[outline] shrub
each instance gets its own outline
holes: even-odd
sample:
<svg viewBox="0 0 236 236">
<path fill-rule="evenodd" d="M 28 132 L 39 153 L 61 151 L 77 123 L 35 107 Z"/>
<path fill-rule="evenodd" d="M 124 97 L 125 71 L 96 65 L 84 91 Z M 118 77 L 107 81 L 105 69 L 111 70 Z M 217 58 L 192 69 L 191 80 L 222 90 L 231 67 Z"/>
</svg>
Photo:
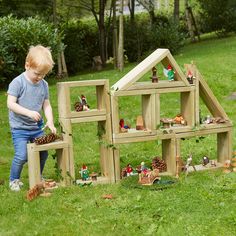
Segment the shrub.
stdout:
<svg viewBox="0 0 236 236">
<path fill-rule="evenodd" d="M 76 21 L 74 22 L 70 22 L 66 27 L 64 31 L 65 33 L 65 37 L 64 42 L 66 46 L 65 52 L 65 56 L 68 70 L 69 74 L 76 74 L 77 72 L 91 67 L 92 63 L 92 57 L 99 55 L 99 51 L 98 32 L 96 24 L 90 21 L 84 22 Z"/>
<path fill-rule="evenodd" d="M 24 70 L 25 58 L 30 45 L 34 45 L 41 44 L 51 48 L 54 58 L 56 56 L 58 49 L 59 36 L 57 32 L 54 28 L 52 24 L 46 23 L 41 20 L 37 17 L 36 18 L 20 19 L 16 19 L 10 15 L 5 17 L 0 18 L 0 33 L 1 37 L 0 42 L 0 82 L 6 81 L 4 82 L 7 83 Z"/>
<path fill-rule="evenodd" d="M 236 4 L 234 0 L 228 0 L 224 1 L 218 0 L 198 0 L 201 10 L 200 14 L 201 16 L 201 20 L 200 22 L 202 31 L 205 32 L 210 32 L 215 31 L 219 36 L 223 36 L 227 35 L 227 33 L 231 32 L 236 31 Z"/>
</svg>

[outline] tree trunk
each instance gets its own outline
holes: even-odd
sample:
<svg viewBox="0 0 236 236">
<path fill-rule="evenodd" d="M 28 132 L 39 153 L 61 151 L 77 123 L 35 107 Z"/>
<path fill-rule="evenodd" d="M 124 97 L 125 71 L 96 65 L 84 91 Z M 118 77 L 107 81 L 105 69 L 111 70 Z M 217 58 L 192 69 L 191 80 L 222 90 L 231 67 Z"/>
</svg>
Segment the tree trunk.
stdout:
<svg viewBox="0 0 236 236">
<path fill-rule="evenodd" d="M 99 35 L 100 53 L 101 58 L 102 62 L 102 65 L 105 66 L 106 62 L 106 42 L 105 25 L 104 14 L 106 1 L 104 0 L 99 0 Z"/>
<path fill-rule="evenodd" d="M 124 54 L 123 56 L 124 52 L 123 48 L 124 43 L 123 32 L 123 0 L 120 0 L 120 7 L 119 11 L 120 15 L 119 16 L 119 36 L 118 53 L 118 69 L 121 71 L 123 71 L 124 67 Z"/>
<path fill-rule="evenodd" d="M 179 24 L 179 0 L 174 0 L 174 19 L 177 24 Z"/>
<path fill-rule="evenodd" d="M 113 0 L 113 54 L 114 64 L 114 68 L 117 68 L 117 62 L 118 50 L 118 46 L 117 31 L 116 13 L 116 0 Z"/>
<path fill-rule="evenodd" d="M 128 4 L 130 12 L 130 21 L 133 22 L 134 21 L 135 13 L 135 0 L 129 0 Z"/>
</svg>

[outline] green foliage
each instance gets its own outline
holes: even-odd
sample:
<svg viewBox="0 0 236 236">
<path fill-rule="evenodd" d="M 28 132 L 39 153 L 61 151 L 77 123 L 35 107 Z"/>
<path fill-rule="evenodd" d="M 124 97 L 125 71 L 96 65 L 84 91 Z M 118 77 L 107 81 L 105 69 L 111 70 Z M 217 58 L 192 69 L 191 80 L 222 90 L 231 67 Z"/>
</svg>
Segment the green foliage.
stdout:
<svg viewBox="0 0 236 236">
<path fill-rule="evenodd" d="M 54 55 L 54 59 L 58 49 L 58 44 L 60 35 L 58 33 L 54 28 L 52 24 L 44 22 L 37 17 L 36 18 L 20 19 L 15 18 L 10 15 L 5 17 L 0 18 L 0 33 L 1 37 L 0 42 L 0 82 L 5 78 L 7 83 L 8 82 L 21 72 L 24 70 L 25 58 L 30 45 L 34 45 L 41 44 L 44 46 L 50 47 Z"/>
<path fill-rule="evenodd" d="M 220 36 L 224 36 L 228 34 L 230 32 L 235 32 L 236 30 L 236 4 L 234 0 L 228 0 L 224 1 L 218 0 L 198 0 L 201 10 L 201 20 L 200 18 L 201 26 L 201 30 L 204 32 L 210 32 L 215 31 Z"/>
<path fill-rule="evenodd" d="M 92 63 L 92 57 L 99 55 L 99 51 L 98 32 L 95 23 L 90 21 L 84 22 L 78 21 L 74 21 L 65 26 L 65 37 L 64 42 L 66 46 L 65 53 L 68 71 L 71 74 L 75 74 L 82 70 L 86 69 L 91 67 Z"/>
<path fill-rule="evenodd" d="M 36 15 L 40 15 L 44 17 L 49 16 L 49 18 L 52 14 L 52 12 L 53 0 L 35 0 L 31 1 L 27 0 L 20 0 L 22 1 L 16 0 L 0 0 L 1 5 L 0 10 L 0 16 L 6 16 L 10 14 L 14 15 L 18 18 L 22 18 Z"/>
<path fill-rule="evenodd" d="M 172 53 L 176 53 L 183 44 L 184 40 L 184 34 L 179 31 L 178 25 L 175 24 L 172 19 L 162 15 L 157 15 L 155 22 L 152 26 L 148 17 L 144 14 L 139 14 L 141 15 L 137 16 L 135 22 L 126 21 L 124 28 L 124 35 L 125 39 L 124 46 L 127 55 L 130 62 L 139 61 L 144 58 L 153 51 L 158 48 L 168 48 Z"/>
</svg>

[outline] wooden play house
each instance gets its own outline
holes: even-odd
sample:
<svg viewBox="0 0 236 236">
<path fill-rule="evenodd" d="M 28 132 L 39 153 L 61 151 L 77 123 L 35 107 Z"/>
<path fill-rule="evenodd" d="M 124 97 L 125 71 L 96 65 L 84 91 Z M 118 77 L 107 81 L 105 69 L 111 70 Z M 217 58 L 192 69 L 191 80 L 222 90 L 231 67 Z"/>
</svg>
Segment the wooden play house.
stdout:
<svg viewBox="0 0 236 236">
<path fill-rule="evenodd" d="M 218 162 L 222 163 L 226 160 L 231 158 L 232 148 L 232 124 L 228 117 L 197 69 L 194 65 L 186 65 L 187 70 L 190 70 L 194 77 L 193 84 L 190 84 L 174 59 L 168 49 L 158 49 L 134 68 L 116 83 L 112 86 L 111 95 L 112 133 L 113 143 L 118 146 L 114 155 L 116 180 L 120 179 L 119 150 L 119 145 L 125 143 L 148 141 L 159 139 L 162 140 L 162 158 L 167 162 L 167 172 L 172 175 L 176 175 L 176 157 L 181 156 L 180 149 L 181 138 L 200 136 L 211 134 L 217 134 L 217 148 Z M 132 96 L 135 95 L 141 95 L 142 99 L 142 113 L 145 129 L 142 131 L 121 133 L 119 129 L 119 97 L 124 96 Z M 185 119 L 187 125 L 179 126 L 173 126 L 164 129 L 160 127 L 160 106 L 161 102 L 160 95 L 174 92 L 180 94 L 180 113 Z M 152 70 L 152 68 L 159 64 L 165 67 L 169 65 L 175 70 L 175 81 L 161 80 L 156 83 L 150 81 L 138 82 L 144 74 Z M 200 124 L 199 111 L 199 95 L 211 113 L 213 117 L 219 117 L 225 120 L 225 123 L 215 124 Z"/>
<path fill-rule="evenodd" d="M 165 161 L 167 165 L 167 172 L 171 175 L 176 175 L 177 171 L 176 163 L 181 154 L 181 139 L 197 136 L 203 136 L 211 134 L 217 134 L 217 158 L 219 163 L 223 163 L 232 158 L 232 124 L 224 110 L 197 69 L 194 64 L 185 65 L 187 71 L 190 71 L 193 76 L 193 83 L 188 82 L 186 75 L 182 71 L 168 49 L 157 49 L 110 88 L 108 80 L 99 80 L 64 82 L 57 83 L 58 91 L 58 98 L 59 120 L 62 130 L 63 140 L 64 146 L 57 146 L 62 150 L 65 155 L 64 157 L 59 156 L 60 163 L 65 163 L 60 165 L 64 173 L 67 171 L 73 180 L 75 176 L 74 158 L 75 154 L 73 148 L 74 145 L 72 135 L 73 134 L 72 125 L 87 122 L 98 122 L 98 128 L 105 131 L 100 137 L 100 164 L 102 176 L 97 180 L 104 183 L 112 183 L 120 180 L 120 145 L 127 143 L 141 142 L 146 141 L 161 140 L 162 144 L 162 157 Z M 121 132 L 119 124 L 121 117 L 119 117 L 119 98 L 126 96 L 137 96 L 141 96 L 141 113 L 144 129 L 140 130 L 132 130 L 132 132 Z M 180 102 L 180 113 L 184 117 L 185 121 L 184 125 L 180 125 L 165 127 L 161 127 L 161 97 L 171 93 L 178 93 Z M 71 88 L 86 87 L 89 86 L 95 86 L 97 102 L 97 108 L 87 111 L 76 112 L 72 107 L 71 100 Z M 153 70 L 154 67 L 160 65 L 163 67 L 171 66 L 175 72 L 173 81 L 164 80 L 150 81 L 140 81 L 145 74 Z M 199 99 L 200 97 L 214 118 L 219 118 L 225 122 L 217 123 L 201 124 L 199 112 Z M 28 146 L 28 152 L 31 156 L 38 155 L 38 150 L 48 150 L 51 146 L 56 149 L 58 148 L 53 143 L 39 148 L 34 145 Z M 31 172 L 31 185 L 35 184 L 38 180 L 38 175 L 33 177 Z M 34 163 L 30 165 L 34 168 Z"/>
</svg>

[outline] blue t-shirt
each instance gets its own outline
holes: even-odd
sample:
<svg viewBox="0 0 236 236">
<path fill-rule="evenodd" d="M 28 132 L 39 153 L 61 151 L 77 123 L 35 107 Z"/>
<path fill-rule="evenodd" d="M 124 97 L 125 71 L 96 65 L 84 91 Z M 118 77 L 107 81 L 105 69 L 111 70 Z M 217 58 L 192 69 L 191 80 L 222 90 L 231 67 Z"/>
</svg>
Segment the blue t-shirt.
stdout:
<svg viewBox="0 0 236 236">
<path fill-rule="evenodd" d="M 23 107 L 40 113 L 42 110 L 43 104 L 45 100 L 49 98 L 48 83 L 44 80 L 39 81 L 38 83 L 34 84 L 27 80 L 24 74 L 25 73 L 22 73 L 12 81 L 9 85 L 8 91 L 7 92 L 8 94 L 17 98 L 17 103 Z M 21 115 L 9 110 L 9 117 L 10 127 L 15 129 L 19 129 L 34 130 L 39 129 L 38 123 L 36 122 L 31 118 L 27 116 Z"/>
</svg>

